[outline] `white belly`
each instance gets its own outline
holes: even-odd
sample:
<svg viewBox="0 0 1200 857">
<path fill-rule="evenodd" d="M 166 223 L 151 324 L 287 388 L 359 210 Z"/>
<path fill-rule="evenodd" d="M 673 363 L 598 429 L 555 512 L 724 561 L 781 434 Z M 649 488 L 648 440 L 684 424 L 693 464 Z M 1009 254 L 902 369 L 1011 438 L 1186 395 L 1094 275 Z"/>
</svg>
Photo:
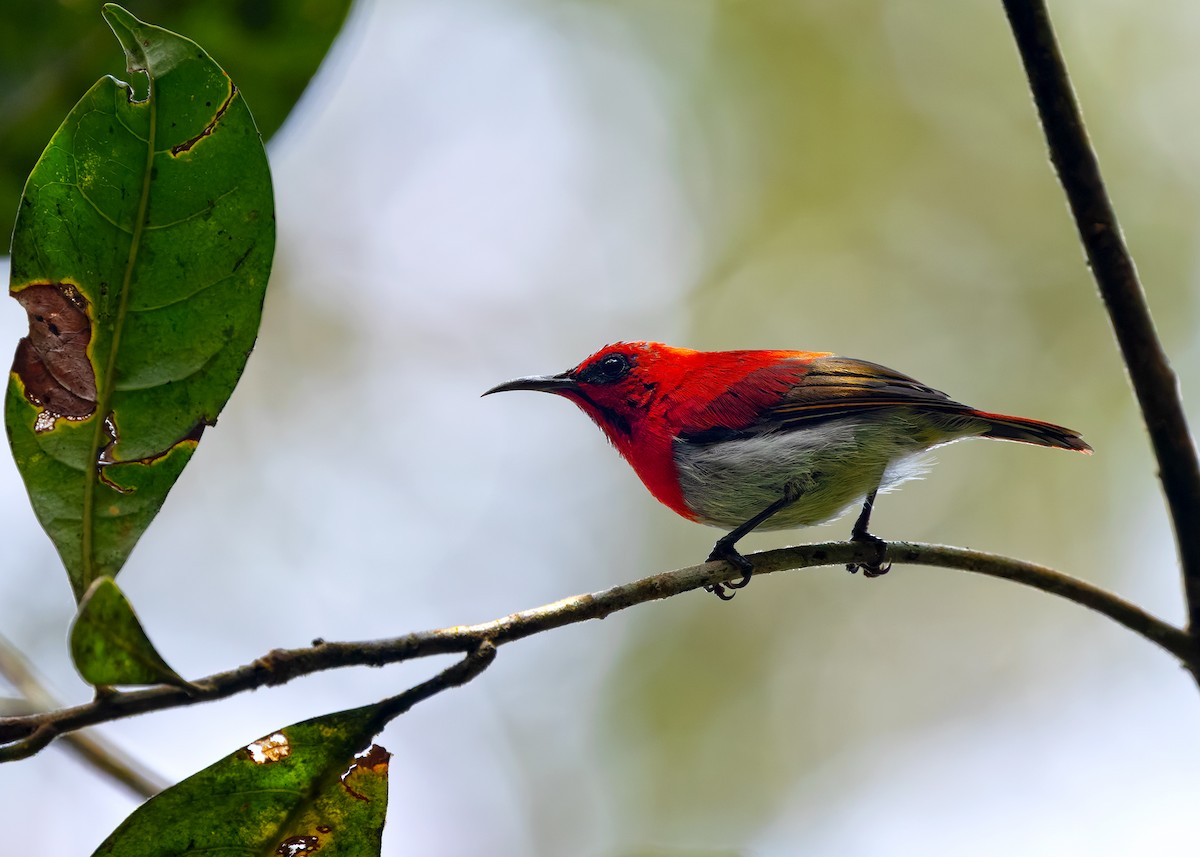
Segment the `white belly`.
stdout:
<svg viewBox="0 0 1200 857">
<path fill-rule="evenodd" d="M 701 522 L 726 529 L 734 528 L 760 512 L 789 492 L 798 493 L 798 499 L 770 518 L 759 529 L 780 529 L 814 525 L 835 518 L 874 490 L 886 490 L 923 472 L 916 456 L 932 446 L 958 438 L 941 435 L 936 441 L 901 414 L 882 420 L 855 417 L 821 423 L 801 430 L 771 432 L 747 438 L 704 444 L 675 441 L 674 457 L 685 501 Z"/>
</svg>

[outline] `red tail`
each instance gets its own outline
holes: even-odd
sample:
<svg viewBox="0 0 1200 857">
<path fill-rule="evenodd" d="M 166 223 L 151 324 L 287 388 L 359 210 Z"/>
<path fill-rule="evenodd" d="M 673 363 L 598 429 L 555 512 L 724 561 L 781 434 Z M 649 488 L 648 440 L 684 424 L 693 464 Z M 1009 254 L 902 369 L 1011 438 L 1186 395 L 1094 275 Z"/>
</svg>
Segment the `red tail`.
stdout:
<svg viewBox="0 0 1200 857">
<path fill-rule="evenodd" d="M 1088 454 L 1092 454 L 1092 448 L 1083 440 L 1078 432 L 1058 425 L 1031 419 L 976 411 L 973 415 L 987 420 L 990 424 L 990 429 L 981 435 L 983 437 L 1078 451 Z"/>
</svg>

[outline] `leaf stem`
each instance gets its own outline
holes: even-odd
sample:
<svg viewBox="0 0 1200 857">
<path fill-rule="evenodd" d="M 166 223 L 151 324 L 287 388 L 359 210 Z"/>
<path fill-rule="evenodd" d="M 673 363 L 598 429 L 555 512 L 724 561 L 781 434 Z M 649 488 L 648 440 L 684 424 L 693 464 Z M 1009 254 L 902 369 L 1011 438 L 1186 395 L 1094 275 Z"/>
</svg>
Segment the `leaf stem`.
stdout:
<svg viewBox="0 0 1200 857">
<path fill-rule="evenodd" d="M 157 128 L 157 101 L 153 74 L 148 74 L 149 86 L 145 107 L 149 112 L 146 145 L 146 157 L 139 200 L 113 323 L 111 341 L 102 379 L 98 378 L 96 410 L 92 417 L 96 420 L 91 445 L 91 458 L 85 473 L 81 534 L 82 566 L 83 578 L 76 598 L 81 598 L 93 581 L 105 573 L 115 573 L 115 569 L 97 569 L 94 556 L 95 494 L 100 478 L 100 455 L 106 443 L 105 436 L 112 407 L 112 396 L 123 327 L 127 315 L 133 276 L 146 227 L 156 152 Z M 97 306 L 96 313 L 98 318 L 110 312 L 109 305 Z"/>
</svg>

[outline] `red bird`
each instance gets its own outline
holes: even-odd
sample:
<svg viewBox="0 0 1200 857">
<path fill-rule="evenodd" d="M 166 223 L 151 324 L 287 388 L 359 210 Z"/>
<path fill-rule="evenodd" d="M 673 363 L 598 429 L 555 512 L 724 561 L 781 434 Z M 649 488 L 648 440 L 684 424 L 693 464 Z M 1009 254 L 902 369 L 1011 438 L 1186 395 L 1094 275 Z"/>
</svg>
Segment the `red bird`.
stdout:
<svg viewBox="0 0 1200 857">
<path fill-rule="evenodd" d="M 1087 452 L 1092 450 L 1076 431 L 1046 422 L 978 411 L 882 365 L 820 352 L 746 350 L 707 353 L 644 341 L 609 345 L 570 370 L 556 375 L 526 377 L 500 384 L 483 395 L 520 389 L 550 392 L 570 399 L 595 421 L 657 499 L 687 519 L 731 531 L 716 542 L 708 560 L 726 560 L 742 573 L 742 579 L 707 587 L 725 600 L 749 582 L 753 564 L 734 547 L 750 530 L 811 526 L 834 518 L 861 502 L 862 510 L 852 529 L 851 540 L 878 546 L 878 560 L 862 564 L 866 576 L 883 575 L 884 542 L 867 531 L 876 494 L 918 474 L 913 458 L 936 446 L 975 436 Z"/>
</svg>

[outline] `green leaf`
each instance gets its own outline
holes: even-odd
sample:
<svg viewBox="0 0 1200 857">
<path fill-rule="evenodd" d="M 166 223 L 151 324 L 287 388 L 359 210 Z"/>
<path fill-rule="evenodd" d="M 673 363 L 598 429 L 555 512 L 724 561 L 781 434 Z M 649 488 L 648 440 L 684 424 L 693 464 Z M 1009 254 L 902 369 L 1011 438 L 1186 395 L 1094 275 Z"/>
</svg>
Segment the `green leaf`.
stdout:
<svg viewBox="0 0 1200 857">
<path fill-rule="evenodd" d="M 321 857 L 378 855 L 386 810 L 388 753 L 375 745 L 356 758 L 385 722 L 378 704 L 300 722 L 263 737 L 151 799 L 125 820 L 94 854 L 127 857 L 167 857 L 185 853 L 220 854 L 302 855 L 319 850 Z"/>
<path fill-rule="evenodd" d="M 70 634 L 71 654 L 77 669 L 85 680 L 96 686 L 139 685 L 166 683 L 185 687 L 190 686 L 161 657 L 149 639 L 125 596 L 110 577 L 100 577 L 92 583 L 80 603 Z"/>
<path fill-rule="evenodd" d="M 110 3 L 102 13 L 125 50 L 129 70 L 149 77 L 149 97 L 136 101 L 131 86 L 109 77 L 100 80 L 69 114 L 33 170 L 22 198 L 13 240 L 11 292 L 29 314 L 30 334 L 19 343 L 6 398 L 6 424 L 13 451 L 36 514 L 63 557 L 77 600 L 98 577 L 116 575 L 190 457 L 205 427 L 213 424 L 237 382 L 257 334 L 274 249 L 274 212 L 269 170 L 261 139 L 239 90 L 202 49 L 188 39 L 142 22 Z"/>
<path fill-rule="evenodd" d="M 93 3 L 71 2 L 5 2 L 0 30 L 0 236 L 11 236 L 18 199 L 27 174 L 51 134 L 80 95 L 102 72 L 119 72 L 121 55 L 111 50 L 111 36 Z M 138 0 L 134 10 L 142 19 L 169 23 L 173 30 L 186 33 L 218 59 L 254 107 L 255 122 L 266 139 L 275 134 L 301 96 L 341 28 L 351 4 L 350 0 Z"/>
<path fill-rule="evenodd" d="M 294 822 L 288 825 L 273 854 L 300 855 L 319 849 L 324 857 L 356 857 L 380 854 L 382 836 L 387 804 L 387 779 L 390 754 L 379 745 L 372 745 L 368 750 L 356 757 L 349 771 L 336 780 L 328 783 L 312 803 L 301 811 Z"/>
</svg>

